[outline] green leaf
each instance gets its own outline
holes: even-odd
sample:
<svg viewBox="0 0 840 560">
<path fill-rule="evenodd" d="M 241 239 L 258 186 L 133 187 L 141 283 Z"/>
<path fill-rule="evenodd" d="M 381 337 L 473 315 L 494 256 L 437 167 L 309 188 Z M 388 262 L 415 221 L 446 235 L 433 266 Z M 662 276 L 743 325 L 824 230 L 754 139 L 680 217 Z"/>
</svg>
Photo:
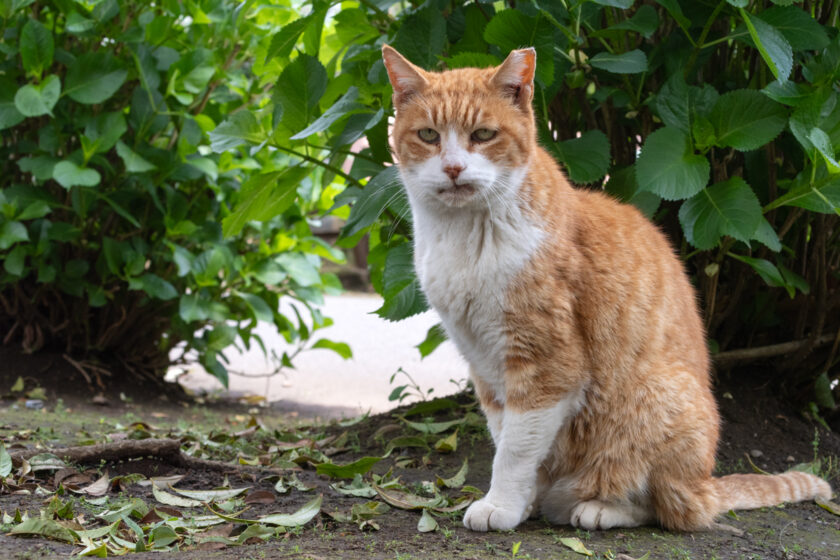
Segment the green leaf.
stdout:
<svg viewBox="0 0 840 560">
<path fill-rule="evenodd" d="M 8 273 L 14 276 L 22 276 L 25 265 L 25 259 L 27 252 L 25 245 L 18 245 L 7 254 L 3 260 L 4 268 Z"/>
<path fill-rule="evenodd" d="M 141 173 L 153 170 L 157 168 L 156 166 L 135 152 L 120 140 L 116 144 L 116 149 L 117 153 L 124 163 L 126 168 L 126 171 L 130 173 Z"/>
<path fill-rule="evenodd" d="M 232 213 L 222 220 L 223 234 L 227 237 L 238 235 L 248 222 L 268 220 L 283 213 L 294 201 L 297 194 L 297 188 L 301 180 L 311 172 L 311 168 L 303 166 L 286 167 L 280 171 L 254 175 L 242 185 L 239 200 Z"/>
<path fill-rule="evenodd" d="M 177 488 L 170 486 L 170 490 L 180 495 L 191 499 L 200 501 L 205 503 L 210 502 L 219 502 L 231 499 L 242 494 L 251 488 L 250 486 L 238 488 L 229 488 L 206 490 L 194 490 Z"/>
<path fill-rule="evenodd" d="M 293 281 L 299 285 L 304 287 L 309 286 L 314 286 L 320 283 L 320 276 L 318 266 L 312 262 L 308 256 L 301 253 L 291 252 L 286 252 L 275 257 L 274 261 L 282 267 Z"/>
<path fill-rule="evenodd" d="M 560 543 L 575 552 L 582 555 L 587 556 L 593 556 L 593 552 L 587 549 L 586 547 L 580 539 L 576 537 L 563 537 L 559 539 Z"/>
<path fill-rule="evenodd" d="M 683 29 L 687 29 L 691 26 L 691 22 L 684 14 L 678 0 L 656 0 L 657 3 L 664 7 L 667 11 L 678 23 Z"/>
<path fill-rule="evenodd" d="M 56 164 L 53 170 L 53 178 L 64 188 L 69 189 L 74 186 L 92 187 L 98 185 L 101 180 L 100 174 L 94 169 L 80 167 L 70 160 L 65 160 Z"/>
<path fill-rule="evenodd" d="M 218 125 L 209 135 L 211 142 L 211 149 L 215 152 L 225 152 L 246 143 L 257 144 L 261 143 L 265 138 L 261 128 L 255 117 L 251 111 L 243 110 L 232 114 L 229 118 Z"/>
<path fill-rule="evenodd" d="M 438 486 L 442 486 L 448 488 L 459 488 L 465 484 L 467 474 L 469 469 L 468 464 L 468 459 L 465 458 L 458 472 L 451 477 L 446 479 L 438 477 L 436 482 Z"/>
<path fill-rule="evenodd" d="M 605 6 L 615 7 L 623 9 L 629 9 L 633 4 L 635 0 L 593 0 L 594 3 L 599 4 Z"/>
<path fill-rule="evenodd" d="M 52 65 L 54 53 L 54 41 L 51 32 L 37 20 L 31 19 L 23 27 L 20 36 L 20 53 L 24 68 L 27 73 L 39 76 Z"/>
<path fill-rule="evenodd" d="M 25 117 L 16 107 L 14 101 L 16 86 L 13 81 L 3 76 L 0 76 L 0 130 L 13 127 L 25 119 Z"/>
<path fill-rule="evenodd" d="M 421 517 L 418 523 L 417 530 L 422 533 L 428 532 L 432 532 L 438 529 L 438 525 L 437 521 L 433 518 L 427 509 L 423 509 Z"/>
<path fill-rule="evenodd" d="M 819 182 L 813 186 L 806 184 L 793 189 L 772 202 L 765 210 L 769 210 L 784 205 L 800 207 L 815 212 L 834 214 L 840 215 L 840 178 L 830 176 L 827 180 Z"/>
<path fill-rule="evenodd" d="M 689 198 L 704 188 L 708 182 L 710 174 L 710 165 L 705 157 L 694 154 L 690 147 L 688 135 L 676 128 L 666 126 L 653 132 L 648 137 L 635 164 L 637 181 L 641 190 L 652 192 L 667 200 L 677 200 Z"/>
<path fill-rule="evenodd" d="M 117 59 L 110 53 L 101 50 L 96 52 L 82 54 L 69 65 L 65 82 L 65 89 L 64 93 L 77 102 L 84 104 L 96 104 L 104 102 L 116 93 L 126 80 L 128 73 L 125 69 L 121 68 Z"/>
<path fill-rule="evenodd" d="M 604 177 L 609 169 L 610 161 L 610 148 L 609 141 L 604 133 L 599 130 L 591 130 L 583 133 L 580 137 L 556 143 L 552 147 L 559 155 L 561 159 L 565 164 L 572 181 L 578 183 L 592 183 Z"/>
<path fill-rule="evenodd" d="M 637 32 L 646 38 L 650 38 L 659 26 L 659 19 L 655 8 L 649 5 L 642 5 L 632 17 L 610 27 L 609 29 L 624 30 L 628 30 Z"/>
<path fill-rule="evenodd" d="M 14 103 L 17 110 L 23 115 L 27 117 L 34 117 L 46 114 L 52 115 L 52 110 L 59 98 L 61 93 L 61 84 L 59 78 L 54 75 L 50 75 L 39 85 L 28 84 L 17 90 L 14 99 Z"/>
<path fill-rule="evenodd" d="M 382 307 L 376 311 L 381 317 L 391 320 L 398 320 L 427 310 L 427 305 L 414 272 L 412 246 L 406 242 L 390 249 L 386 255 L 383 276 L 383 284 L 382 295 L 385 301 Z"/>
<path fill-rule="evenodd" d="M 13 468 L 13 464 L 11 456 L 6 449 L 4 445 L 0 442 L 0 478 L 5 478 L 11 473 Z"/>
<path fill-rule="evenodd" d="M 316 120 L 310 125 L 290 138 L 292 140 L 304 139 L 316 133 L 326 130 L 341 118 L 346 116 L 351 112 L 365 107 L 355 102 L 358 97 L 358 90 L 355 86 L 351 86 L 345 94 L 340 98 Z"/>
<path fill-rule="evenodd" d="M 739 177 L 734 177 L 728 180 L 708 187 L 683 204 L 679 212 L 679 219 L 688 241 L 698 249 L 707 250 L 716 246 L 721 236 L 728 235 L 746 243 L 752 238 L 759 226 L 762 218 L 761 205 L 749 185 Z"/>
<path fill-rule="evenodd" d="M 661 198 L 652 192 L 639 189 L 634 166 L 626 166 L 628 167 L 613 169 L 610 174 L 610 177 L 604 188 L 606 192 L 614 196 L 622 202 L 632 204 L 638 208 L 647 218 L 652 218 L 654 214 L 661 204 Z"/>
<path fill-rule="evenodd" d="M 341 237 L 349 238 L 373 224 L 384 211 L 388 202 L 392 200 L 403 192 L 399 176 L 399 169 L 395 166 L 389 166 L 368 181 L 353 205 L 349 218 L 341 230 Z"/>
<path fill-rule="evenodd" d="M 827 47 L 830 41 L 824 27 L 809 14 L 801 8 L 793 6 L 774 6 L 759 13 L 756 17 L 762 20 L 777 30 L 783 35 L 794 51 L 811 50 L 821 50 Z"/>
<path fill-rule="evenodd" d="M 831 142 L 831 138 L 821 128 L 813 128 L 808 135 L 808 139 L 819 152 L 823 158 L 830 174 L 840 173 L 840 165 L 835 158 L 835 152 Z"/>
<path fill-rule="evenodd" d="M 353 480 L 349 485 L 341 482 L 331 484 L 330 487 L 341 494 L 361 498 L 373 498 L 377 496 L 377 494 L 370 484 L 364 482 L 360 474 L 354 476 Z"/>
<path fill-rule="evenodd" d="M 589 59 L 588 62 L 591 66 L 614 73 L 623 74 L 628 74 L 639 73 L 647 71 L 647 58 L 643 51 L 635 49 L 631 51 L 619 54 L 614 54 L 603 52 L 597 54 Z"/>
<path fill-rule="evenodd" d="M 759 241 L 771 250 L 775 252 L 781 251 L 782 247 L 781 243 L 771 224 L 767 220 L 766 218 L 762 217 L 758 227 L 753 235 L 752 239 Z"/>
<path fill-rule="evenodd" d="M 159 276 L 152 273 L 147 273 L 138 278 L 132 278 L 130 282 L 130 289 L 141 289 L 150 297 L 162 300 L 170 300 L 178 297 L 178 293 L 172 284 Z"/>
<path fill-rule="evenodd" d="M 381 457 L 364 457 L 348 464 L 342 465 L 331 463 L 321 463 L 316 466 L 316 470 L 317 474 L 329 476 L 331 478 L 338 478 L 353 479 L 357 474 L 361 475 L 366 473 L 377 463 L 383 458 Z"/>
<path fill-rule="evenodd" d="M 827 372 L 822 372 L 814 382 L 814 395 L 816 403 L 820 406 L 827 409 L 832 410 L 835 408 L 836 404 L 831 386 L 831 382 L 828 376 Z M 0 449 L 0 476 L 4 476 L 2 474 L 2 449 Z"/>
<path fill-rule="evenodd" d="M 74 532 L 55 521 L 50 519 L 30 518 L 15 526 L 11 529 L 10 534 L 17 535 L 32 535 L 39 536 L 70 543 L 74 543 L 78 540 Z"/>
<path fill-rule="evenodd" d="M 462 52 L 448 58 L 444 59 L 448 68 L 450 69 L 476 67 L 477 68 L 485 68 L 499 65 L 501 61 L 495 56 L 491 54 L 468 52 Z"/>
<path fill-rule="evenodd" d="M 747 264 L 769 285 L 775 287 L 784 287 L 786 283 L 779 269 L 773 264 L 765 259 L 753 258 L 732 253 L 728 253 L 729 256 Z"/>
<path fill-rule="evenodd" d="M 313 350 L 318 348 L 331 350 L 346 360 L 352 358 L 353 354 L 349 345 L 342 342 L 337 342 L 326 339 L 320 339 L 312 345 Z"/>
<path fill-rule="evenodd" d="M 287 58 L 291 53 L 300 36 L 311 20 L 311 16 L 298 19 L 291 22 L 282 27 L 280 31 L 273 35 L 268 49 L 266 55 L 266 62 L 276 57 Z"/>
<path fill-rule="evenodd" d="M 456 429 L 453 433 L 448 436 L 437 441 L 434 445 L 435 450 L 441 453 L 446 453 L 455 452 L 457 449 L 457 438 L 458 430 Z"/>
<path fill-rule="evenodd" d="M 770 24 L 757 17 L 752 16 L 742 8 L 738 9 L 749 31 L 751 37 L 764 60 L 777 80 L 784 81 L 788 79 L 793 67 L 793 55 L 791 46 L 782 33 Z"/>
<path fill-rule="evenodd" d="M 790 81 L 778 82 L 780 81 L 773 81 L 760 91 L 776 102 L 795 107 L 799 105 L 804 101 L 810 98 L 812 92 L 810 88 L 803 84 Z"/>
<path fill-rule="evenodd" d="M 403 54 L 407 59 L 423 68 L 432 68 L 437 60 L 437 56 L 442 53 L 446 40 L 446 24 L 442 12 L 430 5 L 424 9 L 419 10 L 404 19 L 393 40 L 392 46 Z"/>
<path fill-rule="evenodd" d="M 256 320 L 268 323 L 274 323 L 274 313 L 265 300 L 255 294 L 247 293 L 236 291 L 235 294 L 243 300 L 251 311 Z"/>
<path fill-rule="evenodd" d="M 715 130 L 717 146 L 732 147 L 740 151 L 748 151 L 756 149 L 771 141 L 782 132 L 787 122 L 787 110 L 758 91 L 741 89 L 729 92 L 719 97 L 712 110 L 710 120 Z"/>
<path fill-rule="evenodd" d="M 438 422 L 416 422 L 407 420 L 404 418 L 400 418 L 404 423 L 410 427 L 424 434 L 438 434 L 446 431 L 456 426 L 463 424 L 465 420 L 463 418 L 450 421 Z"/>
<path fill-rule="evenodd" d="M 441 323 L 439 323 L 430 327 L 424 340 L 415 347 L 420 351 L 421 359 L 426 357 L 432 353 L 440 344 L 447 340 L 447 335 Z"/>
<path fill-rule="evenodd" d="M 8 221 L 0 224 L 0 250 L 6 250 L 17 242 L 28 241 L 29 237 L 28 232 L 25 225 L 17 221 Z"/>
<path fill-rule="evenodd" d="M 289 130 L 298 131 L 303 129 L 309 124 L 315 108 L 326 89 L 327 81 L 326 71 L 318 59 L 308 55 L 301 54 L 283 70 L 274 88 L 274 94 L 275 102 L 279 102 L 283 106 L 282 122 Z"/>
</svg>

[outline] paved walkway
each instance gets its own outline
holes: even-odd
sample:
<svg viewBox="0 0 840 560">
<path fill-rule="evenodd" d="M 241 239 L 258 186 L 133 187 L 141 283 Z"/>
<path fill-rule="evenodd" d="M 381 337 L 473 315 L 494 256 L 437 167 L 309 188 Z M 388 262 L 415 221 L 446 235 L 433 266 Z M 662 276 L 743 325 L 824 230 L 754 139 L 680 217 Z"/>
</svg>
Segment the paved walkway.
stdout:
<svg viewBox="0 0 840 560">
<path fill-rule="evenodd" d="M 397 406 L 387 399 L 393 387 L 409 382 L 402 374 L 398 374 L 393 383 L 389 383 L 390 378 L 400 367 L 408 373 L 423 390 L 433 389 L 433 397 L 455 393 L 459 389 L 451 379 L 462 384 L 467 374 L 467 366 L 450 341 L 445 342 L 433 354 L 422 360 L 415 346 L 424 339 L 428 328 L 439 321 L 432 311 L 398 322 L 388 322 L 371 313 L 383 302 L 378 295 L 348 293 L 340 296 L 327 296 L 323 313 L 334 320 L 333 326 L 317 331 L 316 338 L 322 337 L 349 343 L 355 356 L 346 361 L 330 350 L 315 350 L 300 354 L 294 361 L 296 368 L 271 378 L 249 378 L 231 375 L 228 391 L 234 395 L 250 394 L 264 396 L 282 409 L 313 411 L 321 416 L 353 416 L 369 411 L 375 414 Z M 243 354 L 231 348 L 226 354 L 230 361 L 230 369 L 254 374 L 272 370 L 259 349 Z M 223 391 L 221 384 L 197 365 L 192 365 L 179 381 L 191 391 Z M 260 325 L 259 331 L 268 348 L 273 348 L 280 355 L 289 348 L 284 339 L 267 325 Z"/>
</svg>

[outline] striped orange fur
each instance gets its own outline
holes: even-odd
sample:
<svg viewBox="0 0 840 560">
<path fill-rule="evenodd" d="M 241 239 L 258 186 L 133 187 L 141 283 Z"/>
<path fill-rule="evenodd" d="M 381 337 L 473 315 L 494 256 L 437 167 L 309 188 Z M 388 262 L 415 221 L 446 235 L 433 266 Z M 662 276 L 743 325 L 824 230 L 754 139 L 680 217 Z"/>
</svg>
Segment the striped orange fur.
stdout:
<svg viewBox="0 0 840 560">
<path fill-rule="evenodd" d="M 657 522 L 673 530 L 696 530 L 709 527 L 720 512 L 832 496 L 828 483 L 804 473 L 712 477 L 720 422 L 711 387 L 705 335 L 693 287 L 664 235 L 632 206 L 620 204 L 602 193 L 573 189 L 551 156 L 538 145 L 531 102 L 536 55 L 532 48 L 514 51 L 500 67 L 427 73 L 387 46 L 382 51 L 394 92 L 395 120 L 391 137 L 415 220 L 415 267 L 426 297 L 440 315 L 448 334 L 471 365 L 471 375 L 497 449 L 488 496 L 468 508 L 464 523 L 474 530 L 510 529 L 530 515 L 542 514 L 552 521 L 592 529 Z"/>
</svg>

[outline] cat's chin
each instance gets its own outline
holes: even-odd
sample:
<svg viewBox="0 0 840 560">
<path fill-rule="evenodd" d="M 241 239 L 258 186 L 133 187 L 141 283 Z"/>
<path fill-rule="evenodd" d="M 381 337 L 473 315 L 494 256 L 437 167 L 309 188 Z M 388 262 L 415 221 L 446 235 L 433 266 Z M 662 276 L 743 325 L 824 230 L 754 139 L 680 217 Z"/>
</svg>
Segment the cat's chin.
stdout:
<svg viewBox="0 0 840 560">
<path fill-rule="evenodd" d="M 458 207 L 464 206 L 472 200 L 476 195 L 478 191 L 474 185 L 466 183 L 466 184 L 453 185 L 447 188 L 439 188 L 436 193 L 438 198 L 444 203 L 449 206 Z"/>
</svg>

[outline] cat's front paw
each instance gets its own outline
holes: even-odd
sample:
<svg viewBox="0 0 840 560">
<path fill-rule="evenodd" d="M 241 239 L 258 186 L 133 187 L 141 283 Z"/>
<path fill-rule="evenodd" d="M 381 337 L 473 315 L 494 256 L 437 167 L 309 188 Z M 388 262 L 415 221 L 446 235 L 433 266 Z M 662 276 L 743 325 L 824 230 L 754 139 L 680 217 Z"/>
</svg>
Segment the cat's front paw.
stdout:
<svg viewBox="0 0 840 560">
<path fill-rule="evenodd" d="M 515 528 L 530 512 L 530 508 L 525 512 L 517 511 L 499 506 L 489 501 L 485 498 L 474 503 L 468 508 L 464 516 L 464 524 L 466 528 L 476 531 L 485 532 L 489 530 L 509 530 Z"/>
</svg>

